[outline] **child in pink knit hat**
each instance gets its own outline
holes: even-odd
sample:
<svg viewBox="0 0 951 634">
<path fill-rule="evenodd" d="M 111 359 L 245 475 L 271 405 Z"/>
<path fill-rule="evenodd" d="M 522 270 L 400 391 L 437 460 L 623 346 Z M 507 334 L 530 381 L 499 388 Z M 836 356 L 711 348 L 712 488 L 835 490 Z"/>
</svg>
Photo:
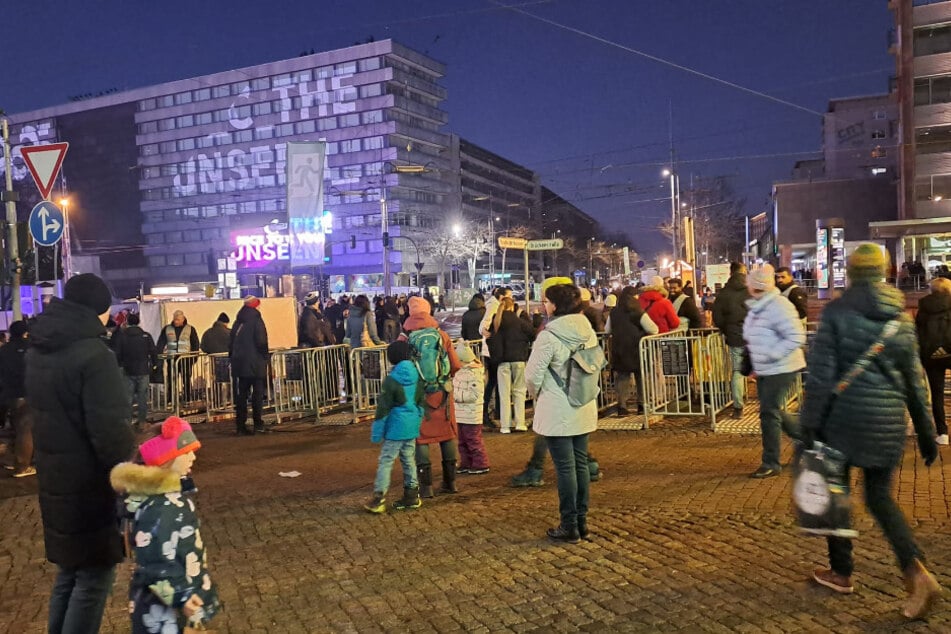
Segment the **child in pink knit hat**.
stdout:
<svg viewBox="0 0 951 634">
<path fill-rule="evenodd" d="M 125 496 L 128 546 L 133 553 L 136 565 L 130 584 L 130 609 L 133 633 L 160 631 L 166 633 L 206 629 L 206 624 L 220 609 L 217 593 L 206 566 L 205 553 L 194 502 L 189 495 L 195 491 L 189 475 L 195 460 L 195 451 L 201 447 L 189 423 L 173 415 L 163 422 L 160 434 L 139 446 L 143 464 L 121 463 L 111 471 L 111 481 L 114 489 Z"/>
</svg>

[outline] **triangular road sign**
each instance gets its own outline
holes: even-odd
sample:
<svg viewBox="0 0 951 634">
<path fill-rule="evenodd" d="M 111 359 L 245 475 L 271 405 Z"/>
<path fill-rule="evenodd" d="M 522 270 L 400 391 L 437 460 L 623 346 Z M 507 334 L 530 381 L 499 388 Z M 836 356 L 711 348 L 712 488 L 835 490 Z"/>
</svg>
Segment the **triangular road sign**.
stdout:
<svg viewBox="0 0 951 634">
<path fill-rule="evenodd" d="M 29 169 L 38 188 L 44 200 L 48 200 L 56 178 L 59 172 L 69 145 L 67 142 L 44 145 L 21 147 L 21 156 Z"/>
</svg>

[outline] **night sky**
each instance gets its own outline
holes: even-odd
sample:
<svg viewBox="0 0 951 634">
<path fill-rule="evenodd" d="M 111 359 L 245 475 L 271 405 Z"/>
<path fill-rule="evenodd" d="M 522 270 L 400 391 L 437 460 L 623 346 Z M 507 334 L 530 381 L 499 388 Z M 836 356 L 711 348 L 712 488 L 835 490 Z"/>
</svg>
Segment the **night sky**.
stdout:
<svg viewBox="0 0 951 634">
<path fill-rule="evenodd" d="M 803 110 L 706 79 L 508 9 L 490 0 L 284 0 L 268 3 L 164 0 L 160 2 L 47 0 L 13 3 L 4 10 L 3 85 L 0 107 L 10 114 L 63 103 L 72 95 L 137 87 L 298 56 L 303 51 L 337 49 L 371 37 L 394 39 L 446 63 L 448 130 L 541 173 L 543 183 L 601 221 L 607 230 L 626 230 L 644 255 L 664 248 L 665 241 L 653 229 L 670 213 L 660 172 L 669 161 L 668 115 L 672 109 L 674 143 L 684 184 L 692 173 L 707 177 L 729 175 L 751 214 L 763 208 L 773 181 L 787 178 L 795 160 L 812 157 L 820 148 L 821 116 L 830 98 L 885 92 L 894 64 L 886 49 L 886 33 L 893 23 L 885 0 L 663 0 L 505 0 L 525 12 L 801 106 Z"/>
</svg>

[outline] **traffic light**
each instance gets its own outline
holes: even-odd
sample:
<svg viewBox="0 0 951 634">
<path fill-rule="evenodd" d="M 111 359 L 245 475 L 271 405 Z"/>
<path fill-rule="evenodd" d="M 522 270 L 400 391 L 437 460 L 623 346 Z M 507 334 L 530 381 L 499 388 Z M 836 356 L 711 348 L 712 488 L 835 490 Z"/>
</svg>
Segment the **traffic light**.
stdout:
<svg viewBox="0 0 951 634">
<path fill-rule="evenodd" d="M 382 237 L 383 248 L 384 247 L 389 247 L 390 245 L 390 240 L 389 233 L 387 232 L 383 232 Z"/>
<path fill-rule="evenodd" d="M 351 234 L 350 239 L 350 248 L 352 249 L 356 249 L 356 236 Z"/>
<path fill-rule="evenodd" d="M 323 263 L 327 264 L 331 263 L 332 255 L 332 243 L 329 241 L 325 241 L 324 250 Z"/>
</svg>

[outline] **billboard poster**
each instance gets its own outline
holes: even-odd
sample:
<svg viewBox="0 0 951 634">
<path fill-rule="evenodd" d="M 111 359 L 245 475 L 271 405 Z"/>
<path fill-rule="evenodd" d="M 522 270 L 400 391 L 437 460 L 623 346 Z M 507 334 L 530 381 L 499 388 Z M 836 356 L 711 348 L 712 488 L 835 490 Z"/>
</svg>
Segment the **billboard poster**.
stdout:
<svg viewBox="0 0 951 634">
<path fill-rule="evenodd" d="M 316 142 L 288 142 L 287 147 L 286 175 L 289 247 L 291 267 L 306 266 L 314 266 L 323 264 L 325 236 L 322 220 L 324 204 L 324 176 L 326 143 L 322 141 Z"/>
<path fill-rule="evenodd" d="M 368 291 L 376 289 L 381 289 L 383 286 L 383 274 L 360 274 L 360 275 L 351 275 L 351 285 L 350 290 L 354 292 Z"/>
<path fill-rule="evenodd" d="M 844 228 L 840 227 L 835 227 L 830 229 L 831 233 L 830 245 L 831 247 L 831 256 L 832 278 L 833 288 L 845 288 L 846 284 L 846 262 L 844 232 Z"/>
<path fill-rule="evenodd" d="M 287 230 L 287 225 L 283 223 L 272 223 L 262 227 L 244 230 L 232 231 L 231 236 L 232 253 L 229 257 L 234 259 L 235 268 L 242 270 L 263 268 L 275 263 L 287 265 L 291 260 L 290 239 Z"/>
<path fill-rule="evenodd" d="M 828 248 L 829 230 L 826 228 L 818 228 L 816 235 L 816 243 L 817 247 L 816 256 L 816 268 L 817 286 L 821 289 L 829 289 L 830 283 L 830 278 Z"/>
</svg>

